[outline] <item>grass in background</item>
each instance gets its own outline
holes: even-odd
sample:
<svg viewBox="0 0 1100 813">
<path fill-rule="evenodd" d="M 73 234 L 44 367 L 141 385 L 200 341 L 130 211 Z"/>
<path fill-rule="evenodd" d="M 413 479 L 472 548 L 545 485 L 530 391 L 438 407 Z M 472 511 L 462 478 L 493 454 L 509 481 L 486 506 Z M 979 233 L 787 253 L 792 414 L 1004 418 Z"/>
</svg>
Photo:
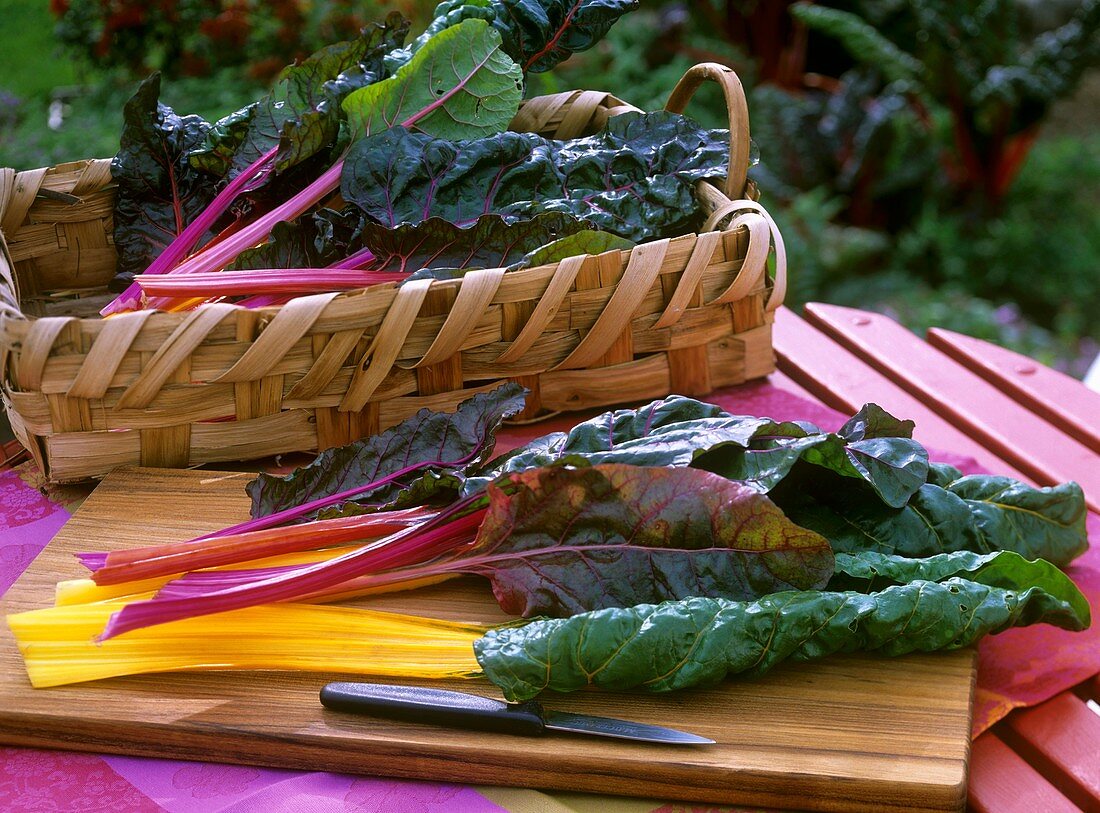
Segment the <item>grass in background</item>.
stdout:
<svg viewBox="0 0 1100 813">
<path fill-rule="evenodd" d="M 13 93 L 29 101 L 48 101 L 50 93 L 55 87 L 71 85 L 81 82 L 82 78 L 70 58 L 63 54 L 53 37 L 54 19 L 49 10 L 47 0 L 0 0 L 0 15 L 5 33 L 3 47 L 4 55 L 0 62 L 0 89 Z"/>
</svg>

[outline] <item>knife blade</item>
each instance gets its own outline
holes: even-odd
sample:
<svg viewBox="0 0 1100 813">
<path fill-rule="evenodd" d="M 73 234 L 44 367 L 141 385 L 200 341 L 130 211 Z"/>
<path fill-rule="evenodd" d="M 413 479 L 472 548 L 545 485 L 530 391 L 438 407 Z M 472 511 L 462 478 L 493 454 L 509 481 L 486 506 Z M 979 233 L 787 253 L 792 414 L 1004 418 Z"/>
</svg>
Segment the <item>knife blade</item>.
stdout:
<svg viewBox="0 0 1100 813">
<path fill-rule="evenodd" d="M 533 736 L 543 735 L 552 730 L 622 739 L 680 745 L 697 744 L 714 744 L 713 740 L 674 729 L 612 718 L 547 710 L 534 701 L 518 704 L 511 704 L 478 695 L 445 690 L 408 686 L 351 682 L 333 682 L 321 688 L 320 701 L 325 707 L 335 711 L 378 716 L 414 722 Z"/>
</svg>

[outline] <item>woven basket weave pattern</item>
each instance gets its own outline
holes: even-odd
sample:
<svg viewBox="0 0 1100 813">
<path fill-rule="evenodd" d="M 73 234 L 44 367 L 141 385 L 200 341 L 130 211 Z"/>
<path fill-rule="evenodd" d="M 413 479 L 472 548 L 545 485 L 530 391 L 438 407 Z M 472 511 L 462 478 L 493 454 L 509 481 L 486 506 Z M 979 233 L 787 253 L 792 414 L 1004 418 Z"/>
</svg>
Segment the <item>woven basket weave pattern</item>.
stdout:
<svg viewBox="0 0 1100 813">
<path fill-rule="evenodd" d="M 771 372 L 770 312 L 783 300 L 782 262 L 772 283 L 765 276 L 766 261 L 773 242 L 782 261 L 782 241 L 765 211 L 744 196 L 748 141 L 747 121 L 734 130 L 727 190 L 700 184 L 700 200 L 712 215 L 701 233 L 519 271 L 478 270 L 452 281 L 420 281 L 347 293 L 304 296 L 280 308 L 250 310 L 226 304 L 210 304 L 188 313 L 135 312 L 103 320 L 95 315 L 110 298 L 103 289 L 116 270 L 112 236 L 113 189 L 107 160 L 93 160 L 26 172 L 0 169 L 0 347 L 4 400 L 16 435 L 53 480 L 69 481 L 98 476 L 121 464 L 179 467 L 322 448 L 345 443 L 394 424 L 422 408 L 453 409 L 461 400 L 511 379 L 532 390 L 523 419 L 554 412 L 642 400 L 675 392 L 698 395 Z M 512 128 L 567 139 L 598 130 L 609 116 L 635 108 L 604 92 L 577 91 L 530 100 L 521 109 Z M 696 67 L 674 92 L 669 107 L 681 106 L 704 78 L 723 82 L 733 122 L 746 115 L 733 72 L 709 65 Z"/>
</svg>

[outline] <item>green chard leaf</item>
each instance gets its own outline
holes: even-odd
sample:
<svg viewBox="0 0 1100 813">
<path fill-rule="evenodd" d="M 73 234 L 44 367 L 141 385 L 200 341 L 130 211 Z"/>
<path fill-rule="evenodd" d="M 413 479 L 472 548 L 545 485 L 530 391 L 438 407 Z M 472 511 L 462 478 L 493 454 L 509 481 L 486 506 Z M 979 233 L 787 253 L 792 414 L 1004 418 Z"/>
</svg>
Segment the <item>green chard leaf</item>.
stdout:
<svg viewBox="0 0 1100 813">
<path fill-rule="evenodd" d="M 169 107 L 159 102 L 160 75 L 155 73 L 142 82 L 124 109 L 124 124 L 119 151 L 110 164 L 112 177 L 118 188 L 115 212 L 114 244 L 118 252 L 118 270 L 121 276 L 141 273 L 213 199 L 216 192 L 208 177 L 191 166 L 188 158 L 203 142 L 211 125 L 197 115 L 179 116 Z"/>
<path fill-rule="evenodd" d="M 635 243 L 608 232 L 589 229 L 583 229 L 572 234 L 550 242 L 528 253 L 524 259 L 525 266 L 536 266 L 554 263 L 571 256 L 586 255 L 596 255 L 613 250 L 628 250 L 634 247 Z"/>
<path fill-rule="evenodd" d="M 572 54 L 592 47 L 622 15 L 638 7 L 640 0 L 447 0 L 437 6 L 434 18 L 424 33 L 407 48 L 397 50 L 388 56 L 387 63 L 395 68 L 405 63 L 437 33 L 468 19 L 486 20 L 501 34 L 505 52 L 527 72 L 541 72 L 549 70 Z"/>
<path fill-rule="evenodd" d="M 592 686 L 614 690 L 639 688 L 659 692 L 713 684 L 733 674 L 761 675 L 785 660 L 810 661 L 840 652 L 875 651 L 890 656 L 961 648 L 1007 628 L 1042 622 L 1077 631 L 1088 627 L 1087 602 L 1064 574 L 1060 582 L 1006 588 L 953 577 L 942 582 L 920 581 L 889 587 L 877 593 L 801 591 L 780 592 L 749 603 L 705 597 L 585 613 L 566 619 L 551 619 L 492 630 L 474 643 L 475 654 L 487 677 L 512 701 L 527 700 L 544 690 L 571 691 Z"/>
<path fill-rule="evenodd" d="M 341 183 L 342 197 L 360 207 L 371 219 L 391 227 L 403 222 L 418 222 L 434 215 L 458 224 L 490 212 L 513 218 L 531 217 L 541 212 L 554 211 L 573 215 L 600 229 L 635 242 L 693 230 L 699 215 L 693 189 L 697 180 L 724 175 L 730 139 L 726 130 L 707 130 L 678 114 L 662 112 L 646 114 L 628 113 L 611 118 L 601 134 L 569 141 L 555 141 L 530 133 L 501 132 L 478 140 L 453 142 L 400 128 L 389 129 L 353 143 L 346 158 Z"/>
<path fill-rule="evenodd" d="M 837 431 L 837 435 L 849 442 L 854 442 L 879 438 L 911 438 L 916 425 L 913 421 L 898 419 L 876 404 L 867 403 Z"/>
<path fill-rule="evenodd" d="M 696 465 L 734 479 L 751 483 L 769 492 L 785 479 L 797 463 L 803 462 L 842 476 L 866 481 L 882 501 L 891 507 L 902 507 L 926 481 L 928 474 L 928 456 L 924 447 L 911 439 L 913 422 L 897 420 L 874 404 L 867 404 L 837 433 L 826 433 L 812 424 L 801 422 L 762 422 L 743 448 L 726 446 L 701 458 Z"/>
<path fill-rule="evenodd" d="M 1003 550 L 984 554 L 967 551 L 959 551 L 918 559 L 868 552 L 853 554 L 836 553 L 834 575 L 826 589 L 836 591 L 846 590 L 868 592 L 891 585 L 900 585 L 919 580 L 940 582 L 955 577 L 990 586 L 1019 591 L 1032 587 L 1041 588 L 1052 595 L 1063 596 L 1073 607 L 1078 616 L 1086 620 L 1090 618 L 1090 609 L 1087 600 L 1070 588 L 1069 577 L 1054 565 L 1042 559 L 1028 560 L 1016 552 Z"/>
<path fill-rule="evenodd" d="M 368 26 L 357 39 L 327 46 L 299 64 L 289 66 L 280 73 L 271 91 L 252 104 L 218 121 L 212 128 L 202 149 L 196 151 L 191 159 L 193 165 L 222 177 L 233 178 L 278 144 L 274 170 L 281 172 L 330 147 L 336 140 L 341 117 L 340 105 L 345 96 L 360 87 L 378 82 L 385 76 L 383 57 L 403 42 L 409 24 L 399 13 L 392 13 L 384 23 Z"/>
<path fill-rule="evenodd" d="M 522 97 L 522 70 L 502 51 L 500 35 L 483 20 L 469 19 L 433 35 L 415 55 L 390 78 L 358 89 L 344 99 L 343 104 L 353 140 L 399 125 L 440 138 L 474 138 L 502 132 L 515 116 Z"/>
<path fill-rule="evenodd" d="M 833 573 L 833 554 L 826 540 L 789 522 L 767 497 L 754 490 L 709 473 L 696 470 L 613 465 L 577 468 L 546 467 L 509 475 L 488 487 L 489 506 L 474 547 L 463 552 L 459 562 L 462 573 L 480 573 L 491 579 L 498 602 L 504 611 L 525 616 L 544 614 L 560 616 L 596 609 L 699 595 L 752 598 L 782 589 L 822 588 Z"/>
<path fill-rule="evenodd" d="M 455 477 L 468 466 L 475 465 L 492 452 L 496 432 L 503 420 L 520 412 L 523 407 L 525 390 L 510 382 L 488 393 L 480 393 L 461 403 L 455 413 L 434 412 L 424 409 L 393 427 L 354 443 L 324 451 L 311 463 L 284 476 L 262 473 L 246 488 L 252 500 L 251 517 L 260 517 L 359 487 L 399 473 L 418 464 L 429 464 L 409 472 L 395 481 L 356 497 L 355 502 L 324 510 L 323 517 L 370 510 L 356 505 L 362 501 L 373 506 L 392 504 L 413 492 L 419 502 L 425 500 L 440 489 L 457 487 Z"/>
<path fill-rule="evenodd" d="M 1030 557 L 1040 557 L 1064 566 L 1085 551 L 1088 545 L 1086 528 L 1087 510 L 1082 489 L 1075 481 L 1051 487 L 1035 488 L 1008 477 L 991 475 L 972 475 L 958 478 L 947 486 L 947 490 L 965 501 L 970 510 L 979 534 L 997 549 L 1012 549 Z"/>
<path fill-rule="evenodd" d="M 839 554 L 872 551 L 918 558 L 962 549 L 982 553 L 1008 549 L 1029 558 L 1041 558 L 1063 567 L 1087 548 L 1086 509 L 1081 488 L 1073 482 L 1051 487 L 1035 488 L 1002 476 L 970 475 L 937 485 L 927 483 L 919 488 L 903 508 L 891 508 L 858 489 L 830 489 L 803 482 L 801 489 L 771 495 L 794 522 L 826 536 Z M 949 469 L 939 468 L 937 479 L 948 473 Z"/>
</svg>

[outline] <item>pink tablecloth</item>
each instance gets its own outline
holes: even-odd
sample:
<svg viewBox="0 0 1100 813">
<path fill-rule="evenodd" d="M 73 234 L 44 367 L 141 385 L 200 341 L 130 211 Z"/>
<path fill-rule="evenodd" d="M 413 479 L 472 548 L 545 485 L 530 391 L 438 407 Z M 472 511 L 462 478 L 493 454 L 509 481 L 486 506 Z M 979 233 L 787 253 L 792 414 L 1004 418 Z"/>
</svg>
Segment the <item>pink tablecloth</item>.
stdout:
<svg viewBox="0 0 1100 813">
<path fill-rule="evenodd" d="M 743 809 L 702 807 L 649 800 L 622 800 L 577 794 L 545 794 L 531 791 L 369 778 L 319 772 L 281 770 L 167 760 L 91 755 L 30 749 L 0 748 L 0 810 L 36 811 L 171 811 L 175 813 L 313 812 L 388 813 L 562 811 L 598 810 L 602 813 L 718 813 Z M 1017 707 L 1037 704 L 1100 672 L 1100 623 L 1085 633 L 1070 633 L 1044 626 L 1013 630 L 985 640 L 980 648 L 980 665 L 973 732 L 976 736 Z M 87 491 L 76 488 L 46 488 L 31 463 L 0 473 L 0 594 L 6 591 L 66 521 Z M 838 428 L 845 416 L 765 383 L 724 390 L 711 398 L 731 412 L 811 421 L 830 429 Z M 1068 571 L 1088 597 L 1095 615 L 1100 617 L 1100 550 L 1094 547 Z M 500 444 L 510 447 L 533 436 L 573 424 L 575 415 L 502 433 Z M 933 456 L 969 472 L 982 471 L 974 461 L 937 453 Z M 1100 538 L 1100 519 L 1090 515 L 1090 539 Z"/>
</svg>

